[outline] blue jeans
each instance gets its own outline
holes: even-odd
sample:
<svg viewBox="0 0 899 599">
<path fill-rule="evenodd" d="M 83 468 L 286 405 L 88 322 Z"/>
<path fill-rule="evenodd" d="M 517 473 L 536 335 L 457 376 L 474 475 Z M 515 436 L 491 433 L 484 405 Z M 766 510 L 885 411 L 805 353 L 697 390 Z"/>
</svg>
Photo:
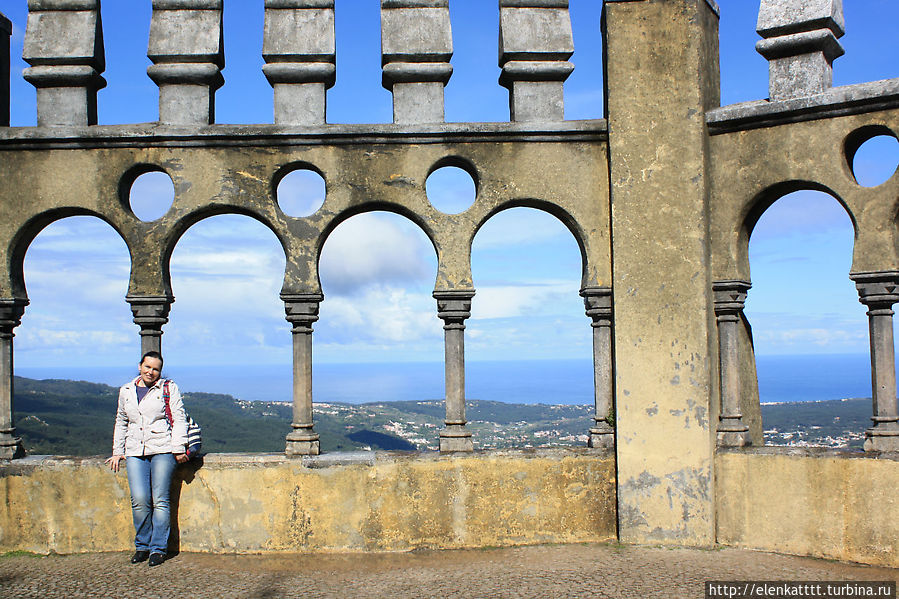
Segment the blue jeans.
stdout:
<svg viewBox="0 0 899 599">
<path fill-rule="evenodd" d="M 135 529 L 135 550 L 145 550 L 155 553 L 166 553 L 170 529 L 170 505 L 169 500 L 172 477 L 177 463 L 172 453 L 144 456 L 127 456 L 126 461 L 127 472 L 132 501 L 133 520 Z"/>
</svg>

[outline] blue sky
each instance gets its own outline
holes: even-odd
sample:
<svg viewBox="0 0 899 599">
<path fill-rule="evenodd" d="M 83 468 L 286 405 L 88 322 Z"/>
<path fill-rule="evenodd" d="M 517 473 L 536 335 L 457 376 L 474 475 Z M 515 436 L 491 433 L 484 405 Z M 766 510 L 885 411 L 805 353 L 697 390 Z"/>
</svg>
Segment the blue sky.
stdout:
<svg viewBox="0 0 899 599">
<path fill-rule="evenodd" d="M 412 224 L 394 215 L 371 214 L 354 217 L 339 227 L 325 245 L 321 270 L 325 296 L 315 337 L 315 359 L 320 362 L 442 360 L 443 333 L 432 296 L 437 259 L 425 236 Z M 248 217 L 220 216 L 198 223 L 185 234 L 172 256 L 172 281 L 176 299 L 163 340 L 167 359 L 183 365 L 290 363 L 290 334 L 279 297 L 284 258 L 272 233 Z M 750 243 L 753 286 L 747 306 L 759 354 L 867 352 L 867 328 L 864 310 L 848 277 L 853 237 L 848 217 L 832 198 L 809 192 L 782 199 L 763 216 Z M 467 330 L 466 347 L 468 360 L 590 358 L 591 330 L 578 295 L 580 257 L 572 235 L 551 215 L 519 208 L 496 216 L 478 233 L 473 250 L 473 272 L 477 292 Z M 138 352 L 138 332 L 124 299 L 130 266 L 123 241 L 102 221 L 75 217 L 53 224 L 40 234 L 26 255 L 26 282 L 31 303 L 16 334 L 16 367 L 48 366 L 64 360 L 71 365 L 117 365 Z M 446 90 L 447 121 L 504 121 L 509 119 L 507 91 L 498 85 L 497 46 L 498 11 L 493 0 L 451 0 L 455 71 Z M 328 93 L 328 122 L 390 122 L 391 96 L 381 85 L 378 1 L 337 0 L 337 84 Z M 147 122 L 157 119 L 157 88 L 146 75 L 150 0 L 104 0 L 103 11 L 108 87 L 99 93 L 99 121 L 104 124 Z M 261 73 L 262 0 L 225 2 L 226 85 L 217 93 L 217 123 L 263 123 L 272 121 L 271 88 Z M 895 0 L 846 0 L 846 54 L 834 63 L 835 86 L 899 76 L 899 51 L 894 43 L 899 4 Z M 757 1 L 721 0 L 722 105 L 767 97 L 767 62 L 754 51 Z M 599 0 L 571 0 L 576 69 L 565 86 L 566 119 L 600 118 L 603 114 Z M 34 89 L 20 77 L 27 0 L 0 0 L 0 10 L 13 21 L 12 126 L 32 126 L 36 121 Z M 474 193 L 466 177 L 451 177 L 428 185 L 436 205 L 443 195 L 449 212 L 464 209 Z M 898 143 L 891 139 L 858 158 L 858 169 L 885 178 L 895 170 Z M 135 204 L 151 214 L 165 209 L 168 181 L 155 179 L 134 194 Z M 297 209 L 321 192 L 303 182 L 281 189 L 282 200 L 295 193 Z"/>
</svg>

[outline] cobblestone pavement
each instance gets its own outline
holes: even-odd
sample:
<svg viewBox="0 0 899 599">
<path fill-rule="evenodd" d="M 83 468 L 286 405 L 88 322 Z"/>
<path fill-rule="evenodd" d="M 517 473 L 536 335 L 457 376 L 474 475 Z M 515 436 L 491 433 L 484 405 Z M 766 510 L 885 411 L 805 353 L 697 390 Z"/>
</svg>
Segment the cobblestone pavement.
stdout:
<svg viewBox="0 0 899 599">
<path fill-rule="evenodd" d="M 129 597 L 151 599 L 158 597 L 229 598 L 331 597 L 488 598 L 564 597 L 583 598 L 704 597 L 704 582 L 708 580 L 869 580 L 899 580 L 899 570 L 733 549 L 707 550 L 657 548 L 610 545 L 561 545 L 479 550 L 436 551 L 384 554 L 298 555 L 222 555 L 183 553 L 150 570 L 146 564 L 131 565 L 125 552 L 60 556 L 7 555 L 0 557 L 0 598 L 26 598 Z"/>
</svg>

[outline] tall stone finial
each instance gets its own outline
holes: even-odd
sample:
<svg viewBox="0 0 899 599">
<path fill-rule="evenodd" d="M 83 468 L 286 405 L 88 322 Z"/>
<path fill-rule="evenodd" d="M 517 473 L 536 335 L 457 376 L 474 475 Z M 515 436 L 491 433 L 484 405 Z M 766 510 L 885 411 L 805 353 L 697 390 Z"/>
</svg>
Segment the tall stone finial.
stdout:
<svg viewBox="0 0 899 599">
<path fill-rule="evenodd" d="M 844 20 L 841 0 L 761 0 L 757 30 L 764 39 L 759 41 L 756 46 L 757 51 L 769 61 L 769 92 L 771 101 L 779 101 L 821 93 L 832 87 L 832 61 L 845 52 L 837 39 L 844 34 Z"/>
<path fill-rule="evenodd" d="M 381 0 L 381 11 L 382 85 L 393 93 L 394 123 L 432 123 L 445 121 L 444 102 L 444 88 L 454 71 L 449 61 L 453 52 L 448 0 Z"/>
<path fill-rule="evenodd" d="M 29 9 L 23 53 L 24 60 L 31 66 L 23 71 L 24 78 L 37 88 L 37 122 L 39 126 L 92 125 L 97 123 L 97 91 L 107 85 L 101 74 L 105 69 L 105 62 L 99 0 L 28 0 Z"/>
<path fill-rule="evenodd" d="M 571 25 L 568 8 L 568 0 L 500 0 L 500 31 L 499 66 L 503 69 L 499 81 L 510 93 L 510 113 L 512 121 L 555 121 L 564 119 L 563 84 L 575 67 L 568 60 L 574 51 Z"/>
<path fill-rule="evenodd" d="M 153 63 L 148 69 L 148 75 L 159 87 L 159 121 L 164 123 L 198 125 L 214 123 L 214 93 L 223 83 L 224 54 L 222 30 L 222 0 L 153 0 L 148 52 L 148 56 Z"/>
<path fill-rule="evenodd" d="M 0 126 L 9 126 L 10 108 L 10 39 L 12 32 L 12 24 L 0 11 Z"/>
<path fill-rule="evenodd" d="M 326 117 L 326 90 L 335 84 L 335 35 L 334 0 L 265 0 L 265 18 L 263 48 L 263 57 L 266 63 L 262 68 L 274 91 L 274 123 L 279 124 L 292 124 L 307 125 L 324 124 Z"/>
</svg>

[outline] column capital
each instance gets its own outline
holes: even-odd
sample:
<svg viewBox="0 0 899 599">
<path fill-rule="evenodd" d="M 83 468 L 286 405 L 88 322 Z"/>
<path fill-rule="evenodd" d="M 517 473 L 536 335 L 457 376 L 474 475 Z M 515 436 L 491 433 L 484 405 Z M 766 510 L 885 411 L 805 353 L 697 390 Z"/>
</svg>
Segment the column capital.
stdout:
<svg viewBox="0 0 899 599">
<path fill-rule="evenodd" d="M 21 319 L 24 314 L 25 308 L 30 302 L 24 298 L 0 298 L 0 337 L 12 338 L 14 329 L 21 324 Z"/>
<path fill-rule="evenodd" d="M 464 328 L 464 321 L 471 316 L 471 301 L 475 294 L 475 290 L 447 290 L 445 291 L 433 291 L 433 297 L 437 300 L 438 310 L 438 317 L 445 322 L 444 329 L 455 328 Z"/>
<path fill-rule="evenodd" d="M 899 300 L 899 270 L 851 273 L 848 277 L 855 282 L 859 297 L 859 301 L 871 309 L 888 309 Z"/>
<path fill-rule="evenodd" d="M 312 324 L 318 320 L 319 316 L 319 306 L 325 297 L 320 293 L 283 293 L 279 295 L 285 305 L 285 319 L 293 325 L 292 333 L 312 333 Z"/>
<path fill-rule="evenodd" d="M 581 289 L 579 294 L 584 300 L 586 315 L 591 318 L 593 322 L 593 326 L 611 326 L 613 300 L 611 287 L 586 287 Z"/>
<path fill-rule="evenodd" d="M 145 331 L 148 329 L 158 329 L 161 336 L 161 327 L 168 322 L 168 315 L 170 311 L 171 305 L 174 301 L 174 297 L 170 295 L 152 296 L 133 295 L 129 294 L 125 299 L 130 304 L 133 316 L 133 322 L 141 327 L 141 335 L 153 334 Z"/>
<path fill-rule="evenodd" d="M 717 316 L 730 316 L 738 314 L 743 310 L 751 283 L 744 280 L 722 280 L 720 281 L 714 281 L 712 285 L 714 297 L 714 308 Z"/>
</svg>

